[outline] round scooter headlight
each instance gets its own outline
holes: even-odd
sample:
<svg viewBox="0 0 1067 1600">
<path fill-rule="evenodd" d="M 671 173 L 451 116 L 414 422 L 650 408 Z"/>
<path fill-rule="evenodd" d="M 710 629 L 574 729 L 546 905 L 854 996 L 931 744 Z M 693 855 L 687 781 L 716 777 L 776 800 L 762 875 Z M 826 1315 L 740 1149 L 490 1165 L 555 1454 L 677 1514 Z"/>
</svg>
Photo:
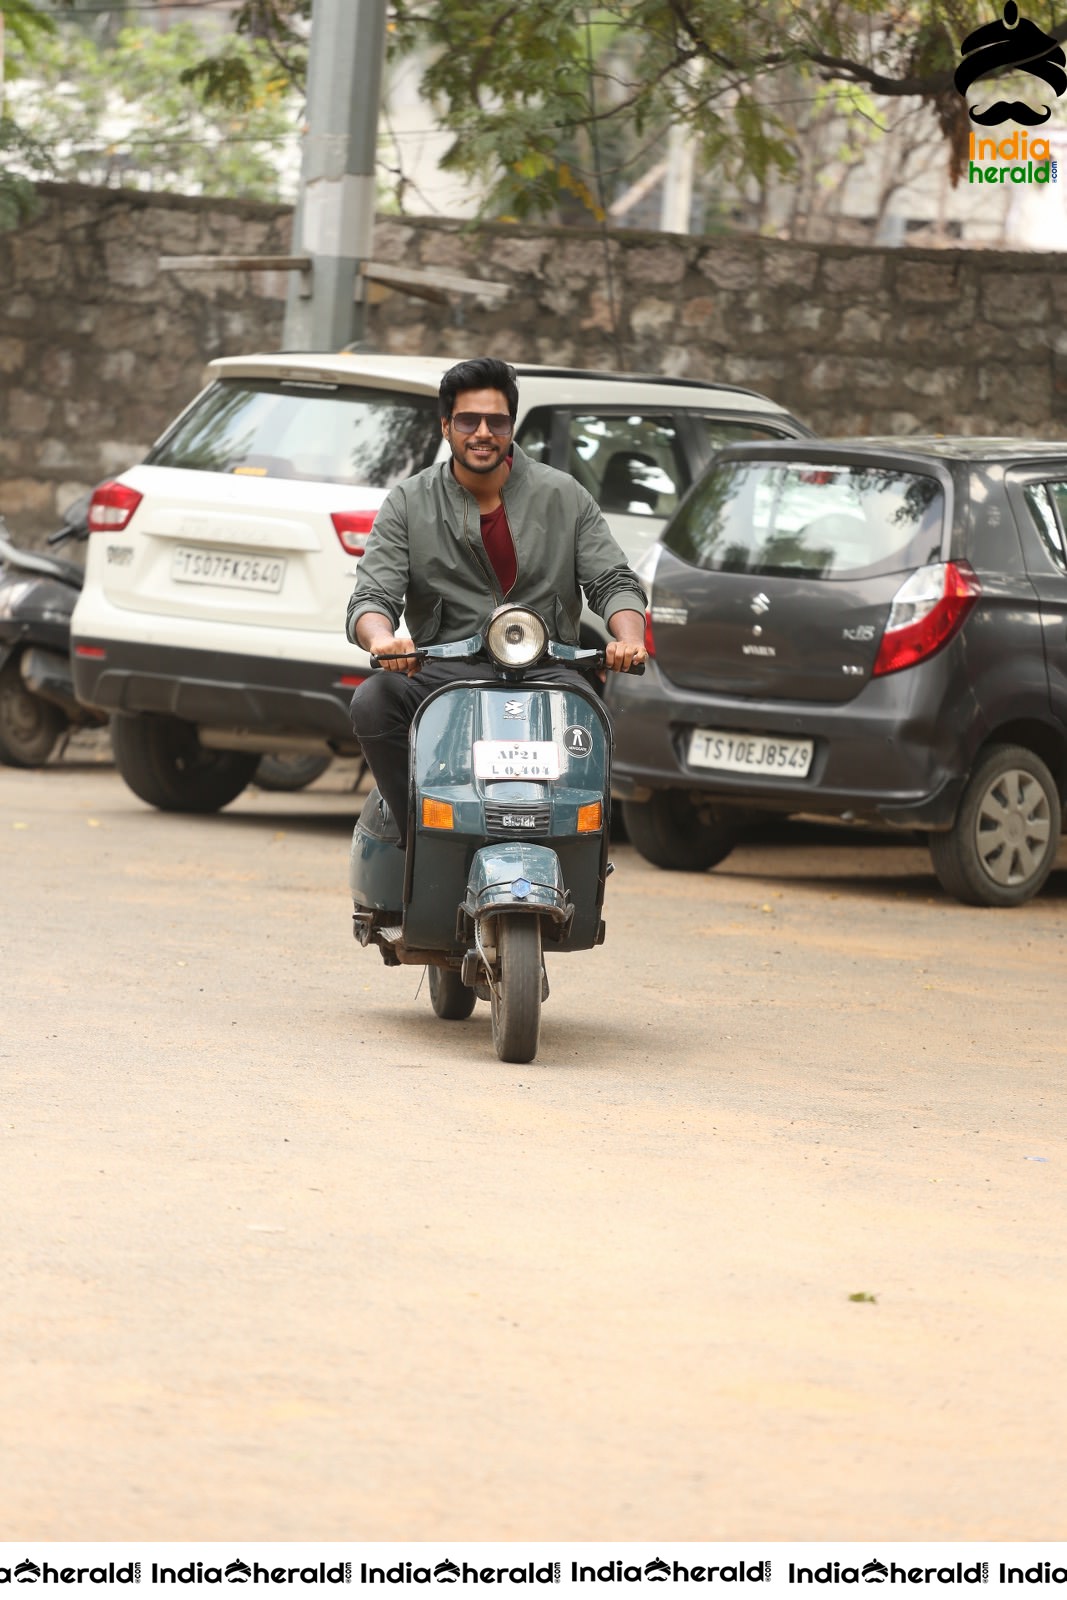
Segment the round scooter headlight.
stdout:
<svg viewBox="0 0 1067 1600">
<path fill-rule="evenodd" d="M 544 653 L 548 643 L 548 630 L 542 618 L 535 612 L 519 607 L 500 607 L 492 616 L 485 633 L 485 645 L 490 655 L 497 664 L 504 667 L 524 667 L 534 664 Z"/>
</svg>

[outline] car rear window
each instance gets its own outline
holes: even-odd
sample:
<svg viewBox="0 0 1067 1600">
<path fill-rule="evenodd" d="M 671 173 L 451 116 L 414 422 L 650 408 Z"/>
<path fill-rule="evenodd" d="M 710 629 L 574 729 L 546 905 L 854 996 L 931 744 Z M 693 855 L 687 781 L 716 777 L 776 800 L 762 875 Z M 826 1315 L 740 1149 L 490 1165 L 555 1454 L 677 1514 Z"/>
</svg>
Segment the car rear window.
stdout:
<svg viewBox="0 0 1067 1600">
<path fill-rule="evenodd" d="M 703 569 L 768 575 L 781 574 L 830 579 L 892 572 L 939 559 L 944 499 L 940 483 L 933 477 L 888 468 L 814 463 L 734 461 L 715 465 L 694 489 L 664 533 L 664 543 L 682 559 Z"/>
<path fill-rule="evenodd" d="M 436 396 L 338 386 L 223 379 L 208 390 L 145 458 L 150 464 L 246 476 L 310 480 L 386 489 L 434 461 L 441 439 Z"/>
</svg>

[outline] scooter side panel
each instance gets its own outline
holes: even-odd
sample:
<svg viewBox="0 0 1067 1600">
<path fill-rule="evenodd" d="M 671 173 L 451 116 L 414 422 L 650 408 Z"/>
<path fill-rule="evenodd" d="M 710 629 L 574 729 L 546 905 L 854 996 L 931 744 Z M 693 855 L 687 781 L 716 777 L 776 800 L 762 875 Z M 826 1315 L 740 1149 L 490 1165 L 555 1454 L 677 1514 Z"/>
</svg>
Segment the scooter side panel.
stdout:
<svg viewBox="0 0 1067 1600">
<path fill-rule="evenodd" d="M 387 824 L 380 811 L 380 796 L 377 789 L 371 789 L 354 829 L 350 855 L 349 881 L 354 904 L 361 909 L 400 912 L 403 903 L 404 855 L 397 847 L 398 831 L 390 818 Z"/>
</svg>

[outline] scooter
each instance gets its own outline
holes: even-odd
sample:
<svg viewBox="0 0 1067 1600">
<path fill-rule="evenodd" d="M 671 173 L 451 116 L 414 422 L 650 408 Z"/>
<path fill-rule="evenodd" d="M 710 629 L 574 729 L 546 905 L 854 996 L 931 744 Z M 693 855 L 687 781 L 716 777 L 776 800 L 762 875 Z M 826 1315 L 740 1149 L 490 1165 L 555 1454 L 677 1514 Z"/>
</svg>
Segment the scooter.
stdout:
<svg viewBox="0 0 1067 1600">
<path fill-rule="evenodd" d="M 43 553 L 24 550 L 13 544 L 0 517 L 0 763 L 18 767 L 44 766 L 60 737 L 73 727 L 101 726 L 107 719 L 79 704 L 74 693 L 69 653 L 71 616 L 83 583 L 84 573 L 77 564 Z M 47 539 L 48 546 L 88 538 L 88 494 L 69 507 L 62 527 Z"/>
<path fill-rule="evenodd" d="M 470 1017 L 478 999 L 490 1002 L 495 1051 L 503 1062 L 528 1063 L 537 1053 L 542 1003 L 549 993 L 542 952 L 586 950 L 604 941 L 603 901 L 609 863 L 611 726 L 602 702 L 576 669 L 573 684 L 537 680 L 544 661 L 598 669 L 605 665 L 602 651 L 551 643 L 544 619 L 527 608 L 506 605 L 495 610 L 482 635 L 415 651 L 417 659 L 486 661 L 485 678 L 456 680 L 426 697 L 411 727 L 407 849 L 398 850 L 399 830 L 376 788 L 371 790 L 354 829 L 350 860 L 354 935 L 362 946 L 377 945 L 386 964 L 427 966 L 431 1004 L 438 1018 L 460 1021 Z"/>
</svg>

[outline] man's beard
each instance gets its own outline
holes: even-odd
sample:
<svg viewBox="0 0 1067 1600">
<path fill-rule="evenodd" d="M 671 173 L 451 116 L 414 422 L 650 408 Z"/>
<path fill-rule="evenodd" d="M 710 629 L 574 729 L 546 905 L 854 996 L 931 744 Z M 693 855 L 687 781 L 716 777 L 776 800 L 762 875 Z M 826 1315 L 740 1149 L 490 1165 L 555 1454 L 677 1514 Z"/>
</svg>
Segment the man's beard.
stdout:
<svg viewBox="0 0 1067 1600">
<path fill-rule="evenodd" d="M 458 447 L 453 443 L 451 447 L 453 458 L 466 469 L 474 473 L 486 475 L 496 470 L 501 465 L 507 454 L 507 450 L 498 446 L 494 446 L 494 454 L 491 460 L 469 459 L 463 451 L 468 447 Z"/>
</svg>

